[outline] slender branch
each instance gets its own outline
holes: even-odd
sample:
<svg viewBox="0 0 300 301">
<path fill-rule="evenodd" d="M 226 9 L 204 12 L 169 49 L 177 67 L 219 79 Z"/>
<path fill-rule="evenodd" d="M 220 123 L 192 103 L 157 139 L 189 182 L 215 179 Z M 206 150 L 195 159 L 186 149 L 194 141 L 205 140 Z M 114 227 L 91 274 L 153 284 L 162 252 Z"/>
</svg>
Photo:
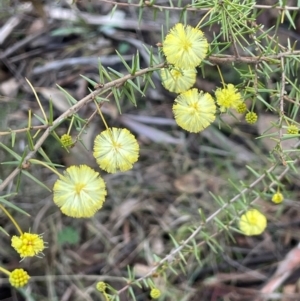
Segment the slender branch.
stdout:
<svg viewBox="0 0 300 301">
<path fill-rule="evenodd" d="M 40 138 L 35 145 L 34 149 L 28 153 L 24 160 L 25 163 L 34 156 L 37 151 L 42 145 L 47 138 L 56 127 L 63 121 L 70 116 L 77 112 L 82 107 L 88 103 L 98 95 L 104 91 L 113 87 L 123 85 L 126 81 L 143 75 L 149 72 L 152 72 L 165 67 L 165 63 L 162 63 L 153 67 L 150 67 L 137 71 L 134 75 L 128 74 L 123 77 L 103 85 L 79 101 L 62 114 L 53 122 L 52 126 L 48 126 L 45 130 L 44 134 Z M 292 51 L 282 52 L 275 55 L 263 56 L 239 57 L 234 56 L 236 55 L 212 55 L 207 58 L 208 61 L 214 64 L 230 63 L 232 62 L 243 63 L 256 64 L 260 62 L 267 61 L 274 64 L 274 60 L 293 55 L 300 55 L 300 50 Z M 3 191 L 6 186 L 17 176 L 21 169 L 18 166 L 0 185 L 0 191 Z"/>
<path fill-rule="evenodd" d="M 192 7 L 192 5 L 188 5 L 185 7 L 178 7 L 166 6 L 151 4 L 150 1 L 145 1 L 143 4 L 125 3 L 115 1 L 107 0 L 101 0 L 98 2 L 103 2 L 108 3 L 112 5 L 131 7 L 144 8 L 144 7 L 155 8 L 161 10 L 170 10 L 177 11 L 175 10 L 182 11 L 184 10 L 189 11 L 208 11 L 212 9 L 214 7 L 208 7 L 202 8 Z M 251 7 L 254 9 L 263 9 L 265 10 L 274 9 L 282 11 L 296 11 L 300 10 L 300 7 L 292 6 L 282 6 L 284 7 L 273 5 L 258 5 L 256 4 Z"/>
<path fill-rule="evenodd" d="M 126 81 L 159 69 L 165 66 L 165 62 L 160 64 L 153 67 L 150 67 L 137 71 L 134 75 L 128 74 L 123 77 L 103 85 L 79 101 L 56 119 L 51 126 L 48 127 L 43 134 L 36 143 L 33 150 L 28 153 L 22 162 L 26 162 L 33 157 L 38 150 L 42 145 L 47 138 L 56 127 L 63 121 L 78 111 L 85 105 L 91 101 L 104 90 L 117 86 L 122 86 Z M 0 191 L 3 191 L 8 184 L 18 175 L 22 168 L 18 167 L 14 169 L 0 185 Z"/>
<path fill-rule="evenodd" d="M 0 132 L 0 136 L 9 135 L 13 133 L 17 133 L 26 132 L 29 130 L 36 130 L 45 129 L 49 127 L 49 125 L 39 125 L 37 126 L 31 126 L 30 128 L 26 127 L 28 128 L 14 129 L 14 130 L 12 129 L 8 131 L 2 132 Z"/>
<path fill-rule="evenodd" d="M 297 56 L 300 55 L 300 50 L 296 50 L 298 51 L 287 51 L 281 52 L 277 54 L 264 56 L 245 56 L 237 57 L 234 55 L 212 55 L 207 58 L 208 61 L 214 64 L 234 63 L 233 62 L 239 63 L 256 64 L 261 62 L 265 62 L 274 63 L 278 64 L 278 62 L 274 62 L 274 60 L 279 60 L 282 58 L 287 57 L 293 55 Z"/>
<path fill-rule="evenodd" d="M 243 195 L 250 191 L 253 188 L 260 182 L 271 172 L 279 165 L 276 164 L 272 166 L 254 181 L 248 187 L 244 189 L 238 194 L 212 214 L 206 219 L 205 223 L 201 223 L 183 243 L 179 246 L 158 262 L 156 266 L 151 269 L 147 274 L 137 279 L 134 283 L 140 282 L 154 274 L 157 270 L 164 263 L 174 259 L 175 256 L 192 241 L 203 228 L 203 226 L 213 221 L 215 217 L 230 205 L 239 199 Z M 283 178 L 286 173 L 290 170 L 290 166 L 286 166 L 282 173 L 275 179 L 277 180 L 272 181 L 268 187 L 269 188 L 273 187 L 277 182 L 275 182 Z M 132 284 L 128 284 L 118 291 L 118 295 L 129 288 Z M 290 164 L 292 165 L 297 164 L 300 160 L 300 159 L 296 159 Z M 257 197 L 250 203 L 252 204 L 261 198 Z M 215 237 L 224 231 L 220 231 L 214 234 Z M 300 144 L 298 141 L 294 147 L 297 148 Z M 204 241 L 200 243 L 204 244 Z"/>
<path fill-rule="evenodd" d="M 287 51 L 272 55 L 262 56 L 246 56 L 226 55 L 213 55 L 209 56 L 206 60 L 213 64 L 238 63 L 256 64 L 262 62 L 267 62 L 277 64 L 274 60 L 281 60 L 281 58 L 287 57 L 293 55 L 300 55 L 300 50 L 295 51 Z M 129 79 L 136 77 L 163 67 L 165 66 L 163 63 L 155 67 L 143 69 L 135 73 L 135 75 L 131 77 L 131 75 L 127 75 L 122 78 L 112 82 L 107 84 L 99 89 L 95 90 L 93 96 L 96 96 L 105 89 L 108 89 L 114 86 L 121 85 Z M 91 101 L 92 93 L 86 97 L 81 100 L 74 106 L 68 110 L 68 111 L 61 115 L 65 118 L 73 114 L 69 114 L 71 109 L 75 107 L 77 112 L 81 107 L 84 103 Z M 12 133 L 17 133 L 24 132 L 28 130 L 28 128 L 23 128 L 25 129 L 8 130 L 4 132 L 0 132 L 0 136 L 8 135 Z M 40 125 L 36 126 L 33 126 L 29 129 L 45 129 L 49 128 L 49 125 Z M 118 81 L 117 85 L 114 83 Z M 83 103 L 81 106 L 81 101 Z"/>
<path fill-rule="evenodd" d="M 279 101 L 280 99 L 280 120 L 279 124 L 282 124 L 283 120 L 284 112 L 284 103 L 285 85 L 285 73 L 284 58 L 281 58 L 281 67 L 282 71 L 281 76 L 281 84 L 280 97 Z M 280 142 L 282 139 L 282 134 L 283 136 L 282 127 L 280 127 L 279 132 L 279 136 Z"/>
</svg>

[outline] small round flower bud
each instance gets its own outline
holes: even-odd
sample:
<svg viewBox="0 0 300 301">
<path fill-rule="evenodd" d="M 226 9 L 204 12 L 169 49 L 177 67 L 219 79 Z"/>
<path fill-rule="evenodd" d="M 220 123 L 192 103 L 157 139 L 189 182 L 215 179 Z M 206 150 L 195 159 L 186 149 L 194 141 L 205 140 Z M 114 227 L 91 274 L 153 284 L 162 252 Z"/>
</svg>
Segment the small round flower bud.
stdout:
<svg viewBox="0 0 300 301">
<path fill-rule="evenodd" d="M 105 292 L 106 287 L 107 287 L 105 282 L 101 281 L 96 284 L 96 289 L 99 291 L 103 293 L 104 292 Z"/>
<path fill-rule="evenodd" d="M 65 134 L 61 136 L 60 140 L 63 146 L 66 147 L 70 147 L 72 144 L 73 143 L 72 138 L 70 135 L 66 134 Z"/>
<path fill-rule="evenodd" d="M 158 299 L 161 295 L 161 294 L 160 290 L 156 288 L 152 288 L 150 294 L 151 298 L 154 299 Z"/>
<path fill-rule="evenodd" d="M 277 204 L 281 203 L 284 199 L 284 196 L 279 192 L 275 193 L 272 197 L 272 202 L 276 203 Z"/>
<path fill-rule="evenodd" d="M 249 112 L 245 115 L 245 119 L 247 123 L 252 124 L 256 123 L 258 118 L 257 114 L 254 112 Z"/>
<path fill-rule="evenodd" d="M 288 126 L 287 130 L 287 134 L 298 134 L 299 130 L 297 126 L 295 125 L 292 125 Z"/>
<path fill-rule="evenodd" d="M 237 105 L 236 110 L 238 113 L 242 114 L 246 112 L 247 108 L 246 104 L 244 103 L 240 103 L 242 104 Z"/>
<path fill-rule="evenodd" d="M 9 280 L 10 284 L 15 287 L 18 288 L 25 286 L 28 282 L 30 278 L 30 277 L 26 271 L 22 269 L 16 269 L 10 273 Z"/>
</svg>

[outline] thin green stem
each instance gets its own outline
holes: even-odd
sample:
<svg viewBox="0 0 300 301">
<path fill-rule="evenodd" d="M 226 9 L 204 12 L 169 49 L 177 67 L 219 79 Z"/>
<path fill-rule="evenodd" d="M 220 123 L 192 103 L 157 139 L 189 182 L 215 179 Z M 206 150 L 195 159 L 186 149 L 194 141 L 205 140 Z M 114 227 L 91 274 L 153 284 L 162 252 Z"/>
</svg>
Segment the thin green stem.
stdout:
<svg viewBox="0 0 300 301">
<path fill-rule="evenodd" d="M 223 87 L 225 88 L 225 84 L 223 76 L 220 69 L 218 65 L 216 65 L 216 66 L 218 70 L 218 72 L 220 76 Z"/>
<path fill-rule="evenodd" d="M 5 269 L 0 266 L 0 271 L 1 271 L 7 275 L 10 276 L 11 272 L 9 272 L 9 271 Z"/>
<path fill-rule="evenodd" d="M 15 220 L 5 208 L 0 204 L 0 207 L 2 210 L 9 218 L 15 226 L 18 231 L 20 234 L 21 236 L 23 233 L 21 229 Z"/>
<path fill-rule="evenodd" d="M 32 126 L 31 122 L 32 118 L 32 113 L 31 115 L 32 111 L 30 110 L 28 110 L 28 130 L 32 129 L 31 128 L 31 124 Z"/>
<path fill-rule="evenodd" d="M 214 11 L 214 7 L 210 9 L 201 19 L 198 23 L 196 27 L 196 28 L 200 27 L 201 24 L 205 19 L 211 12 L 213 9 Z"/>
<path fill-rule="evenodd" d="M 37 94 L 34 88 L 30 82 L 26 77 L 25 79 L 29 85 L 33 92 L 35 96 L 39 106 L 43 114 L 44 118 L 46 124 L 48 124 L 48 120 L 45 112 L 43 106 L 42 106 Z"/>
<path fill-rule="evenodd" d="M 44 162 L 34 159 L 30 159 L 29 162 L 39 164 L 47 168 L 57 175 L 58 177 L 62 177 L 62 175 L 56 170 L 48 165 Z"/>
<path fill-rule="evenodd" d="M 74 121 L 74 115 L 73 115 L 71 120 L 70 125 L 68 129 L 67 135 L 69 135 L 70 132 Z"/>
<path fill-rule="evenodd" d="M 101 111 L 98 104 L 94 98 L 94 100 L 95 104 L 97 108 L 99 114 L 107 130 L 109 129 L 109 128 Z"/>
</svg>

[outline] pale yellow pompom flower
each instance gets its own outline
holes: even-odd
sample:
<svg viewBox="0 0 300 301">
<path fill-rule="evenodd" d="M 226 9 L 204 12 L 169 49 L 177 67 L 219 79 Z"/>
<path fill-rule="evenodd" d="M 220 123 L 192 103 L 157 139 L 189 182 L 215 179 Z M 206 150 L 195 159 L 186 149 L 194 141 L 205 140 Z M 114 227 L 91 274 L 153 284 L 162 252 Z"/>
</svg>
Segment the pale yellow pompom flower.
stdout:
<svg viewBox="0 0 300 301">
<path fill-rule="evenodd" d="M 267 220 L 265 216 L 256 209 L 251 209 L 241 216 L 239 223 L 239 227 L 243 234 L 249 236 L 255 235 L 259 235 L 264 232 L 265 229 L 267 225 Z"/>
<path fill-rule="evenodd" d="M 223 88 L 224 89 L 218 88 L 215 93 L 215 94 L 217 101 L 217 103 L 220 107 L 221 112 L 223 112 L 230 108 L 236 109 L 240 108 L 239 107 L 243 102 L 241 94 L 238 91 L 233 84 L 228 84 L 227 87 Z"/>
<path fill-rule="evenodd" d="M 208 43 L 202 31 L 189 25 L 185 26 L 179 22 L 172 28 L 165 38 L 162 49 L 166 57 L 167 61 L 177 67 L 187 69 L 194 68 L 200 64 L 205 57 L 207 53 L 208 49 Z"/>
<path fill-rule="evenodd" d="M 42 236 L 37 234 L 27 233 L 26 232 L 18 236 L 13 236 L 11 240 L 11 244 L 14 249 L 19 253 L 21 258 L 30 257 L 32 257 L 36 255 L 39 255 L 44 249 L 45 248 L 44 243 Z"/>
<path fill-rule="evenodd" d="M 171 92 L 180 93 L 185 91 L 191 88 L 194 84 L 196 80 L 196 71 L 194 68 L 190 69 L 186 69 L 176 68 L 177 67 L 170 69 L 165 68 L 161 69 L 161 75 L 162 83 L 165 88 Z"/>
<path fill-rule="evenodd" d="M 127 129 L 115 128 L 110 128 L 100 133 L 95 139 L 94 144 L 94 156 L 101 169 L 102 169 L 110 173 L 114 173 L 118 171 L 126 171 L 132 168 L 134 163 L 138 160 L 139 152 L 139 146 L 136 139 Z"/>
<path fill-rule="evenodd" d="M 195 88 L 182 93 L 175 100 L 175 104 L 173 105 L 173 109 L 175 120 L 179 126 L 188 131 L 196 133 L 201 131 L 210 125 L 215 119 L 216 106 L 213 99 L 211 95 L 202 91 L 198 92 Z"/>
<path fill-rule="evenodd" d="M 85 218 L 92 217 L 103 205 L 107 193 L 104 180 L 100 177 L 99 173 L 95 171 L 87 165 L 82 165 L 78 166 L 72 166 L 66 169 L 65 173 L 55 182 L 53 189 L 53 201 L 65 215 L 77 218 Z"/>
</svg>

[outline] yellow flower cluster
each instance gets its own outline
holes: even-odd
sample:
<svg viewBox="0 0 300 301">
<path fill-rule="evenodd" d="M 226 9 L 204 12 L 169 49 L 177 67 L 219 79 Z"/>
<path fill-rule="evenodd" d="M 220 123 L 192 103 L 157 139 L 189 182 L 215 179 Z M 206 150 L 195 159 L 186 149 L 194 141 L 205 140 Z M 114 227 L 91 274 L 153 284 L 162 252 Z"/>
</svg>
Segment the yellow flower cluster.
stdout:
<svg viewBox="0 0 300 301">
<path fill-rule="evenodd" d="M 26 233 L 28 232 L 23 233 L 20 227 L 16 221 L 3 205 L 0 204 L 0 209 L 2 210 L 15 226 L 20 234 L 19 236 L 14 235 L 11 240 L 11 245 L 19 254 L 22 260 L 27 257 L 32 257 L 41 254 L 45 248 L 45 244 L 42 235 L 31 233 Z M 4 273 L 9 276 L 9 281 L 11 285 L 17 288 L 25 286 L 28 282 L 30 278 L 27 272 L 22 269 L 16 269 L 11 272 L 4 268 L 0 266 L 0 271 Z"/>
<path fill-rule="evenodd" d="M 196 133 L 202 131 L 214 121 L 217 107 L 214 100 L 210 94 L 192 88 L 196 80 L 196 67 L 200 65 L 207 53 L 208 49 L 208 43 L 203 33 L 200 29 L 178 23 L 170 31 L 166 36 L 162 45 L 162 49 L 170 68 L 163 68 L 160 72 L 162 83 L 165 88 L 171 92 L 180 93 L 173 106 L 173 111 L 175 120 L 180 127 L 190 132 Z M 221 113 L 229 109 L 234 109 L 240 113 L 246 112 L 247 108 L 243 100 L 241 95 L 233 84 L 223 84 L 224 88 L 218 88 L 215 92 L 216 101 Z M 254 121 L 253 114 L 251 120 Z M 249 120 L 249 115 L 247 119 L 247 123 Z"/>
<path fill-rule="evenodd" d="M 163 86 L 171 92 L 180 93 L 185 92 L 193 86 L 196 80 L 196 67 L 200 65 L 207 53 L 208 49 L 208 43 L 202 31 L 189 25 L 184 25 L 181 23 L 177 23 L 170 31 L 164 39 L 162 50 L 170 67 L 161 70 L 161 77 Z"/>
<path fill-rule="evenodd" d="M 188 131 L 197 133 L 209 126 L 215 119 L 216 106 L 213 99 L 210 94 L 194 89 L 190 89 L 194 84 L 196 80 L 196 67 L 202 62 L 206 55 L 208 50 L 208 43 L 203 33 L 200 29 L 178 23 L 170 31 L 165 38 L 162 49 L 167 61 L 170 65 L 169 69 L 165 68 L 161 70 L 161 77 L 163 86 L 171 92 L 180 93 L 176 99 L 173 108 L 175 120 L 179 126 Z"/>
<path fill-rule="evenodd" d="M 79 166 L 72 166 L 67 169 L 63 175 L 60 175 L 53 188 L 53 201 L 61 210 L 66 215 L 77 218 L 85 218 L 92 217 L 103 205 L 107 193 L 105 183 L 100 174 L 84 164 Z M 108 128 L 96 137 L 94 143 L 94 156 L 100 168 L 110 173 L 114 173 L 118 171 L 126 171 L 132 168 L 134 163 L 138 160 L 139 152 L 139 146 L 135 138 L 127 129 L 113 128 Z"/>
</svg>

